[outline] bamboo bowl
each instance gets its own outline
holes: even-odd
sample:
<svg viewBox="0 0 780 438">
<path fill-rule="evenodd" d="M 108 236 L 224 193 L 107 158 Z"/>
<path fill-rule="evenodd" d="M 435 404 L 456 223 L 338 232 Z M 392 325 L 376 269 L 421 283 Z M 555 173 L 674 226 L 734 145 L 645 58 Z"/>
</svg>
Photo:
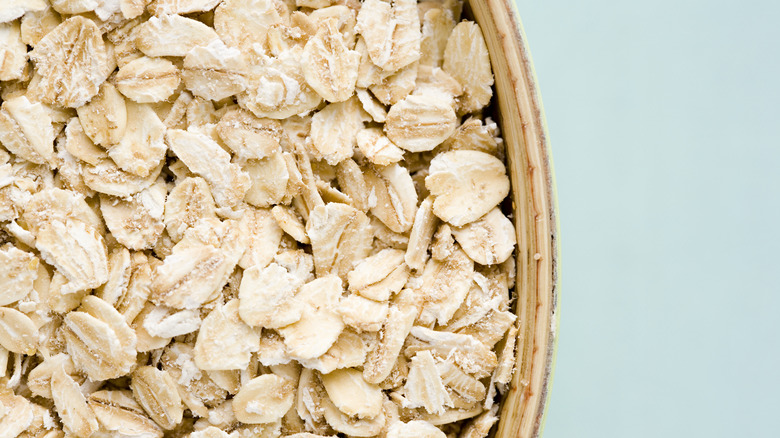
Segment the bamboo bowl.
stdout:
<svg viewBox="0 0 780 438">
<path fill-rule="evenodd" d="M 552 163 L 543 111 L 529 52 L 513 0 L 470 0 L 467 7 L 468 12 L 481 27 L 488 47 L 495 79 L 496 110 L 507 149 L 508 165 L 512 186 L 512 203 L 518 243 L 517 260 L 516 311 L 519 323 L 517 346 L 517 367 L 508 392 L 502 400 L 496 437 L 505 438 L 534 438 L 540 436 L 551 383 L 556 341 L 558 288 L 558 231 Z"/>
</svg>

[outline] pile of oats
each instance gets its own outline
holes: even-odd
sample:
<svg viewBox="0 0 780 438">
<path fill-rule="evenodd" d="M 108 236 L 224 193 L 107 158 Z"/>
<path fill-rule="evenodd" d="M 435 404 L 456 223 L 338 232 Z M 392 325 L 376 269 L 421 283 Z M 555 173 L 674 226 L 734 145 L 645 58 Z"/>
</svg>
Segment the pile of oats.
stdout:
<svg viewBox="0 0 780 438">
<path fill-rule="evenodd" d="M 478 24 L 461 19 L 462 4 L 455 0 L 176 0 L 4 0 L 0 1 L 0 433 L 0 437 L 279 437 L 283 436 L 484 437 L 496 421 L 498 393 L 506 388 L 515 365 L 516 316 L 509 310 L 514 278 L 515 227 L 499 207 L 510 191 L 497 125 L 481 113 L 492 98 L 493 78 L 486 45 Z"/>
</svg>

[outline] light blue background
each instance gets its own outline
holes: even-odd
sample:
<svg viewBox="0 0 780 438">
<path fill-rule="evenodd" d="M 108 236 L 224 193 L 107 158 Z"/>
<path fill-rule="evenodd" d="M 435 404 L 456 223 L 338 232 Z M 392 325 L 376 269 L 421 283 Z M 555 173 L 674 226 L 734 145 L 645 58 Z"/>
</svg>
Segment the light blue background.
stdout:
<svg viewBox="0 0 780 438">
<path fill-rule="evenodd" d="M 562 294 L 560 336 L 557 365 L 544 438 L 629 437 L 780 437 L 780 193 L 780 1 L 657 0 L 644 2 L 611 0 L 517 0 L 536 68 L 547 115 L 557 177 L 562 233 Z"/>
</svg>

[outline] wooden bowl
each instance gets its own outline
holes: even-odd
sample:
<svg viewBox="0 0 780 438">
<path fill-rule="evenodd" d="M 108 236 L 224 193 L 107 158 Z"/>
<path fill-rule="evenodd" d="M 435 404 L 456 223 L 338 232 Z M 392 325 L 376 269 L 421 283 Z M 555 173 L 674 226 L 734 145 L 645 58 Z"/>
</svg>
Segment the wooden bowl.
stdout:
<svg viewBox="0 0 780 438">
<path fill-rule="evenodd" d="M 505 438 L 530 438 L 540 436 L 551 383 L 557 332 L 558 282 L 558 228 L 552 163 L 542 105 L 529 52 L 513 0 L 469 0 L 470 13 L 482 29 L 489 51 L 495 78 L 497 109 L 503 136 L 507 146 L 508 164 L 512 185 L 512 198 L 518 242 L 517 263 L 516 312 L 520 324 L 517 347 L 517 366 L 509 391 L 503 398 L 496 437 Z"/>
</svg>

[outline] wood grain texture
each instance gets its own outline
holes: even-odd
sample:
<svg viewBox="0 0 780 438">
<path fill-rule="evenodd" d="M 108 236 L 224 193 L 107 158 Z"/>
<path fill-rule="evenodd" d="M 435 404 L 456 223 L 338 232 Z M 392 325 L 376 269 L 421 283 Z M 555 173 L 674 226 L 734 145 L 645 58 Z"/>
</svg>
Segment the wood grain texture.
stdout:
<svg viewBox="0 0 780 438">
<path fill-rule="evenodd" d="M 552 373 L 557 324 L 558 279 L 557 267 L 558 259 L 557 237 L 558 233 L 552 165 L 542 107 L 528 50 L 517 13 L 511 0 L 471 0 L 469 4 L 471 12 L 481 27 L 488 46 L 494 73 L 500 125 L 507 148 L 518 242 L 517 262 L 516 311 L 519 318 L 518 353 L 517 367 L 509 391 L 503 399 L 496 436 L 503 438 L 534 438 L 540 436 Z"/>
</svg>

